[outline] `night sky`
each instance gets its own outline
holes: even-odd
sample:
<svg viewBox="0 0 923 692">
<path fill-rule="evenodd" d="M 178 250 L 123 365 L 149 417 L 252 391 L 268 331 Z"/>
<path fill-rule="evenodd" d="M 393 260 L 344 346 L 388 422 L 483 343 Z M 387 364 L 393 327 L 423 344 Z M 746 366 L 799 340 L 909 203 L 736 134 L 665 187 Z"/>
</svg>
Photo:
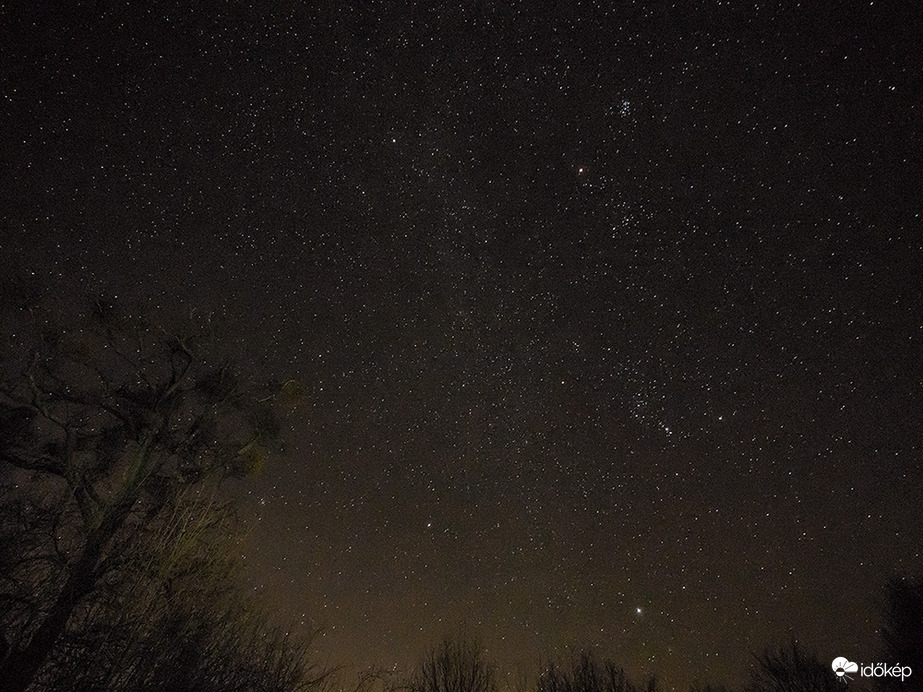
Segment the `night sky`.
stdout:
<svg viewBox="0 0 923 692">
<path fill-rule="evenodd" d="M 245 552 L 252 586 L 282 619 L 326 628 L 317 655 L 349 669 L 412 664 L 446 632 L 473 631 L 505 671 L 534 673 L 539 658 L 590 645 L 638 675 L 657 671 L 668 685 L 703 680 L 737 682 L 762 648 L 796 639 L 825 658 L 878 661 L 876 600 L 887 577 L 923 570 L 923 456 L 920 420 L 923 401 L 923 12 L 918 3 L 568 2 L 483 2 L 242 3 L 5 3 L 0 12 L 0 270 L 32 276 L 66 307 L 86 296 L 117 296 L 165 319 L 194 310 L 225 325 L 227 350 L 258 375 L 299 379 L 309 400 L 290 420 L 288 451 L 238 488 L 253 529 Z"/>
</svg>

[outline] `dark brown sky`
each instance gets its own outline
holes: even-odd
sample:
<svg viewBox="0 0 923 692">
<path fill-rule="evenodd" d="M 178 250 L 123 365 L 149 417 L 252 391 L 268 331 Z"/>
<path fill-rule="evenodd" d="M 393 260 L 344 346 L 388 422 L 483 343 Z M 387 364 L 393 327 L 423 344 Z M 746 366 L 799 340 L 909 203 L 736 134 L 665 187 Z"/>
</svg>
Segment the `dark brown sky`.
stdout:
<svg viewBox="0 0 923 692">
<path fill-rule="evenodd" d="M 227 346 L 262 372 L 299 378 L 311 392 L 310 404 L 292 424 L 289 452 L 244 489 L 247 507 L 259 515 L 248 556 L 255 586 L 282 615 L 326 626 L 321 654 L 347 666 L 408 664 L 446 632 L 473 630 L 508 671 L 573 646 L 594 646 L 635 672 L 659 672 L 670 685 L 701 679 L 733 681 L 750 666 L 750 652 L 794 637 L 826 658 L 877 661 L 875 598 L 886 577 L 923 569 L 921 516 L 921 150 L 921 12 L 913 3 L 876 3 L 828 12 L 824 3 L 561 3 L 536 10 L 531 3 L 329 3 L 320 11 L 294 3 L 157 3 L 157 9 L 101 3 L 65 10 L 39 2 L 0 8 L 0 262 L 49 286 L 65 302 L 100 293 L 138 300 L 155 313 L 212 312 L 238 335 Z"/>
</svg>

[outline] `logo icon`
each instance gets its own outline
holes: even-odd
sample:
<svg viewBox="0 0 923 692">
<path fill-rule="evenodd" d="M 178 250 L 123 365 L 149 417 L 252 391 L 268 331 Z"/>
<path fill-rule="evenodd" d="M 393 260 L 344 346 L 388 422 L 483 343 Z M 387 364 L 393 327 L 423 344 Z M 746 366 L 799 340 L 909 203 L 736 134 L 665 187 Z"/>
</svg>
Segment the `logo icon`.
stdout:
<svg viewBox="0 0 923 692">
<path fill-rule="evenodd" d="M 844 681 L 853 679 L 848 673 L 856 673 L 859 669 L 857 663 L 848 661 L 845 657 L 836 657 L 832 663 L 832 668 L 838 678 Z"/>
</svg>

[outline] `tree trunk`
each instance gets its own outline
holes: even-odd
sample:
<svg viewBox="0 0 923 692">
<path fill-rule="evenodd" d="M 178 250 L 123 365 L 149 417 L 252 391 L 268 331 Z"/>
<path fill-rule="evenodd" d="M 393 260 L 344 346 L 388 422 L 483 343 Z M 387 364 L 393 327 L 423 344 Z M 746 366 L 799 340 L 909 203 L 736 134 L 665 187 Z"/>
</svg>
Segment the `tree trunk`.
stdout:
<svg viewBox="0 0 923 692">
<path fill-rule="evenodd" d="M 51 653 L 55 644 L 65 629 L 69 618 L 80 601 L 95 588 L 97 579 L 96 568 L 106 548 L 127 517 L 139 494 L 135 493 L 133 498 L 126 498 L 107 512 L 99 526 L 88 538 L 82 554 L 46 617 L 25 648 L 11 650 L 0 668 L 0 689 L 4 692 L 25 692 Z"/>
</svg>

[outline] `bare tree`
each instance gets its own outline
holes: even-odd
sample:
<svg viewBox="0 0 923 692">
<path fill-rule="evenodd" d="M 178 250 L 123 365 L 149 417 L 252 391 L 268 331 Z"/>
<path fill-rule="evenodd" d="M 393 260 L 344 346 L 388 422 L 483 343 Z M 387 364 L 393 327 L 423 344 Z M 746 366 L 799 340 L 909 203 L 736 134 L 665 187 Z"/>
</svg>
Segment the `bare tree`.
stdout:
<svg viewBox="0 0 923 692">
<path fill-rule="evenodd" d="M 754 655 L 755 665 L 751 670 L 748 683 L 745 689 L 749 692 L 832 692 L 842 689 L 829 663 L 822 663 L 816 654 L 804 652 L 793 639 L 788 647 L 771 648 L 758 655 Z"/>
<path fill-rule="evenodd" d="M 645 692 L 656 692 L 658 685 L 656 678 L 651 677 L 645 685 L 639 685 L 631 681 L 623 669 L 610 660 L 599 663 L 591 652 L 586 651 L 578 655 L 573 655 L 567 664 L 562 665 L 551 662 L 544 665 L 536 687 L 537 692 Z"/>
<path fill-rule="evenodd" d="M 0 554 L 1 626 L 8 650 L 0 666 L 0 689 L 16 692 L 27 689 L 47 662 L 68 627 L 92 617 L 93 594 L 104 593 L 127 568 L 126 558 L 149 528 L 166 522 L 185 491 L 244 474 L 260 464 L 279 429 L 271 408 L 282 396 L 299 393 L 293 384 L 277 390 L 254 388 L 210 354 L 205 334 L 170 334 L 118 312 L 115 306 L 98 300 L 89 318 L 61 327 L 29 304 L 17 313 L 26 318 L 6 333 L 0 371 L 0 462 L 8 490 L 16 490 L 16 514 L 6 513 L 3 528 L 19 537 L 14 543 L 7 542 Z"/>
<path fill-rule="evenodd" d="M 238 578 L 241 531 L 230 504 L 217 502 L 211 495 L 192 488 L 182 494 L 168 513 L 164 512 L 123 555 L 118 577 L 87 596 L 52 651 L 50 662 L 41 669 L 30 688 L 69 692 L 88 690 L 136 690 L 140 689 L 289 691 L 311 689 L 324 680 L 326 672 L 310 664 L 309 655 L 310 632 L 304 638 L 268 624 Z"/>
<path fill-rule="evenodd" d="M 494 666 L 484 658 L 478 641 L 445 638 L 439 647 L 432 650 L 422 662 L 419 668 L 410 681 L 408 687 L 411 692 L 496 692 L 498 686 Z"/>
</svg>

